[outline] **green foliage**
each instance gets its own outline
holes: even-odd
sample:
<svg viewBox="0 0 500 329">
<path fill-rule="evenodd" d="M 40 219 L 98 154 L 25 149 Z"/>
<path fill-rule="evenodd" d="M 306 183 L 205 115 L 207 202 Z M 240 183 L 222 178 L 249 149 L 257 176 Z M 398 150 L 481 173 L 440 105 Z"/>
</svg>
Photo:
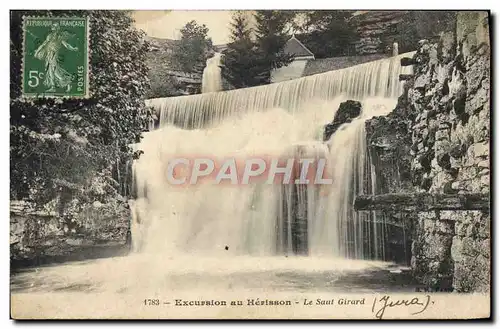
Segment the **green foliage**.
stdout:
<svg viewBox="0 0 500 329">
<path fill-rule="evenodd" d="M 257 48 L 251 37 L 252 31 L 248 26 L 248 22 L 243 12 L 236 12 L 233 16 L 233 20 L 231 24 L 231 41 L 224 53 L 222 61 L 222 74 L 225 80 L 229 82 L 234 88 L 241 88 L 255 86 L 260 84 L 258 68 L 258 58 Z"/>
<path fill-rule="evenodd" d="M 181 39 L 179 45 L 174 49 L 173 60 L 184 72 L 195 73 L 201 73 L 206 63 L 207 58 L 209 57 L 212 46 L 212 42 L 210 38 L 207 37 L 208 29 L 205 24 L 199 25 L 196 21 L 192 20 L 185 25 L 181 30 Z"/>
<path fill-rule="evenodd" d="M 272 70 L 289 64 L 293 59 L 291 55 L 284 53 L 283 49 L 285 44 L 290 37 L 287 32 L 287 28 L 295 14 L 290 11 L 266 11 L 264 10 L 255 12 L 256 27 L 255 31 L 249 28 L 249 24 L 243 12 L 236 12 L 233 16 L 233 21 L 231 24 L 231 42 L 224 53 L 222 73 L 224 78 L 236 88 L 256 86 L 270 83 L 270 75 Z M 255 34 L 255 41 L 251 38 Z"/>
<path fill-rule="evenodd" d="M 143 40 L 143 34 L 134 28 L 132 18 L 125 11 L 12 11 L 10 40 L 11 72 L 10 128 L 11 150 L 10 154 L 11 176 L 10 192 L 11 198 L 28 200 L 40 206 L 57 199 L 60 216 L 70 215 L 71 211 L 77 211 L 87 202 L 99 201 L 103 203 L 118 198 L 121 191 L 118 180 L 124 177 L 119 175 L 130 164 L 130 160 L 141 153 L 132 149 L 129 145 L 139 141 L 151 118 L 151 111 L 145 107 L 144 96 L 149 87 L 148 70 L 145 60 L 149 45 Z M 88 16 L 90 20 L 90 99 L 23 98 L 21 94 L 22 15 L 49 16 Z M 79 206 L 71 207 L 76 202 Z"/>
<path fill-rule="evenodd" d="M 255 31 L 257 50 L 260 59 L 259 72 L 260 70 L 259 79 L 262 85 L 270 83 L 270 79 L 271 71 L 287 65 L 293 60 L 293 56 L 284 52 L 283 49 L 290 36 L 288 29 L 295 15 L 294 11 L 272 10 L 260 10 L 255 13 L 256 27 Z"/>
<path fill-rule="evenodd" d="M 455 29 L 456 21 L 456 12 L 452 11 L 410 11 L 405 17 L 403 21 L 397 24 L 394 42 L 398 42 L 399 52 L 402 53 L 415 50 L 419 40 L 436 38 L 441 31 L 452 31 Z"/>
<path fill-rule="evenodd" d="M 172 46 L 170 43 L 166 45 L 159 43 L 155 45 L 154 39 L 151 43 L 150 51 L 147 56 L 147 65 L 149 69 L 150 90 L 147 93 L 146 98 L 150 98 L 173 97 L 182 95 L 182 84 L 176 77 L 171 75 L 170 71 L 180 70 L 180 68 L 176 66 L 172 59 Z"/>
<path fill-rule="evenodd" d="M 354 53 L 353 44 L 357 37 L 354 27 L 349 23 L 349 19 L 352 15 L 352 11 L 334 10 L 336 11 L 308 11 L 300 13 L 302 19 L 300 23 L 295 23 L 294 26 L 297 31 L 301 33 L 299 37 L 302 42 L 314 53 L 316 58 L 327 58 L 331 57 L 353 55 Z"/>
<path fill-rule="evenodd" d="M 176 78 L 161 71 L 157 71 L 150 74 L 150 81 L 151 87 L 147 94 L 147 98 L 155 98 L 172 97 L 179 96 L 183 95 L 181 91 L 182 91 L 182 85 Z"/>
</svg>

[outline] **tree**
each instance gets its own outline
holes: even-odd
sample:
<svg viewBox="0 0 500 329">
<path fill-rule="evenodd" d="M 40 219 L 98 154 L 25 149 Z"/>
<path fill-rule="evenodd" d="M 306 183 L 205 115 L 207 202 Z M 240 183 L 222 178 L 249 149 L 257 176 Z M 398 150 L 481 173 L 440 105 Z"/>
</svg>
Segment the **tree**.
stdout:
<svg viewBox="0 0 500 329">
<path fill-rule="evenodd" d="M 183 95 L 182 92 L 182 84 L 173 76 L 166 74 L 160 71 L 150 73 L 150 81 L 151 87 L 147 94 L 147 98 L 157 98 L 174 97 Z"/>
<path fill-rule="evenodd" d="M 173 55 L 173 60 L 183 71 L 191 73 L 201 73 L 206 63 L 207 58 L 209 57 L 212 46 L 212 40 L 206 36 L 209 30 L 204 24 L 199 25 L 196 21 L 192 20 L 185 25 L 181 30 L 181 38 L 179 44 L 175 47 Z"/>
<path fill-rule="evenodd" d="M 233 16 L 233 21 L 231 25 L 231 40 L 224 54 L 222 76 L 236 88 L 256 86 L 271 83 L 271 71 L 287 65 L 293 60 L 293 56 L 284 52 L 284 47 L 290 36 L 288 32 L 296 12 L 290 11 L 279 11 L 263 10 L 255 12 L 254 16 L 256 24 L 255 30 L 250 29 L 248 20 L 243 12 L 236 12 Z"/>
<path fill-rule="evenodd" d="M 301 18 L 301 22 L 293 24 L 297 31 L 301 33 L 299 37 L 315 55 L 318 58 L 323 58 L 341 56 L 352 55 L 353 51 L 353 42 L 356 38 L 357 34 L 353 26 L 349 23 L 349 19 L 352 15 L 353 11 L 344 11 L 340 10 L 330 11 L 322 11 L 308 11 L 300 13 Z"/>
<path fill-rule="evenodd" d="M 257 78 L 258 74 L 256 70 L 259 60 L 256 46 L 251 37 L 252 30 L 248 25 L 248 21 L 243 12 L 239 11 L 232 16 L 231 31 L 231 40 L 223 54 L 222 65 L 222 72 L 223 78 L 236 88 L 241 88 L 255 86 L 260 84 L 260 80 Z"/>
<path fill-rule="evenodd" d="M 393 41 L 398 43 L 400 53 L 408 52 L 415 50 L 419 40 L 426 39 L 432 39 L 444 31 L 449 31 L 453 30 L 456 23 L 456 12 L 452 11 L 409 11 L 404 17 L 404 19 L 396 25 L 395 29 L 396 31 L 395 36 Z"/>
<path fill-rule="evenodd" d="M 257 50 L 259 59 L 259 73 L 258 78 L 261 84 L 266 84 L 270 83 L 271 71 L 287 65 L 293 60 L 293 56 L 284 52 L 284 46 L 290 37 L 289 30 L 293 19 L 295 15 L 295 11 L 271 10 L 260 10 L 255 13 L 256 28 L 255 30 Z"/>
<path fill-rule="evenodd" d="M 135 151 L 130 145 L 140 141 L 142 132 L 146 130 L 151 118 L 151 111 L 145 107 L 144 96 L 149 86 L 145 61 L 148 48 L 142 33 L 133 27 L 133 21 L 127 11 L 92 11 L 11 11 L 10 55 L 11 59 L 10 108 L 10 130 L 11 150 L 10 155 L 11 177 L 10 191 L 11 199 L 25 199 L 40 207 L 55 200 L 60 216 L 70 219 L 84 207 L 97 201 L 101 203 L 117 202 L 124 206 L 126 201 L 122 196 L 128 192 L 122 189 L 130 175 L 124 175 L 132 159 L 140 156 L 140 151 Z M 88 16 L 91 28 L 89 44 L 90 52 L 90 71 L 89 76 L 91 97 L 87 99 L 24 98 L 21 94 L 21 70 L 23 42 L 22 15 L 39 16 Z"/>
</svg>

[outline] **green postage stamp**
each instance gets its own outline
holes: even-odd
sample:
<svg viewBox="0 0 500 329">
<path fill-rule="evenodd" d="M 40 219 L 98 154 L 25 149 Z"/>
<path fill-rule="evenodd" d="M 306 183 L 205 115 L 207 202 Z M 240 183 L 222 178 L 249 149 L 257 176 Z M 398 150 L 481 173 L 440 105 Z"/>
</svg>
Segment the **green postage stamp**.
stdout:
<svg viewBox="0 0 500 329">
<path fill-rule="evenodd" d="M 88 18 L 82 17 L 24 17 L 23 31 L 24 35 L 23 44 L 23 75 L 22 84 L 24 96 L 33 97 L 62 97 L 85 98 L 89 97 L 89 38 L 89 23 Z"/>
</svg>

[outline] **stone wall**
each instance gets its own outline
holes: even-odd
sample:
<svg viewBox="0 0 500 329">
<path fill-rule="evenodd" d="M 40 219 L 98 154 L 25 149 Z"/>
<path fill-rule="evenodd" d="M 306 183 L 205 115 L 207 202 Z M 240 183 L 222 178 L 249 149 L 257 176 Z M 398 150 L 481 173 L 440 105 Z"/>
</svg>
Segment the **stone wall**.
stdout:
<svg viewBox="0 0 500 329">
<path fill-rule="evenodd" d="M 412 126 L 411 168 L 413 183 L 417 190 L 438 193 L 490 193 L 489 153 L 490 131 L 490 50 L 488 12 L 458 12 L 456 28 L 441 33 L 441 38 L 434 43 L 422 39 L 414 59 L 414 78 L 409 83 L 413 85 L 408 90 L 408 100 L 411 108 L 417 115 Z M 419 213 L 412 250 L 412 266 L 418 279 L 432 290 L 452 290 L 460 292 L 489 291 L 490 269 L 490 217 L 488 212 L 474 211 L 441 211 Z"/>
</svg>

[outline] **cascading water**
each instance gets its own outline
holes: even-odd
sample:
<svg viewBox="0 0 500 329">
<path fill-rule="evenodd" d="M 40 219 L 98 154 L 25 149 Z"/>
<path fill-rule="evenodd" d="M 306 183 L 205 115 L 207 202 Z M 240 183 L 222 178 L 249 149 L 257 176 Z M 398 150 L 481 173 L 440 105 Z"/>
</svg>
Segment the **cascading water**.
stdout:
<svg viewBox="0 0 500 329">
<path fill-rule="evenodd" d="M 328 161 L 331 170 L 334 183 L 331 187 L 329 198 L 324 201 L 319 210 L 321 217 L 313 227 L 314 236 L 311 240 L 311 250 L 313 254 L 324 255 L 334 255 L 362 259 L 367 258 L 371 255 L 382 258 L 378 250 L 382 247 L 383 243 L 377 230 L 377 224 L 370 220 L 373 214 L 368 212 L 355 212 L 352 207 L 355 196 L 361 194 L 371 194 L 371 188 L 367 182 L 370 178 L 369 161 L 367 153 L 365 126 L 365 121 L 375 116 L 386 115 L 392 111 L 396 104 L 396 100 L 385 98 L 368 98 L 363 101 L 363 109 L 361 115 L 349 123 L 342 125 L 329 140 L 330 150 Z"/>
<path fill-rule="evenodd" d="M 400 67 L 400 59 L 409 54 L 404 54 L 390 58 L 367 63 L 344 69 L 268 85 L 216 93 L 204 93 L 196 95 L 168 98 L 151 99 L 147 102 L 154 107 L 160 116 L 160 125 L 173 124 L 183 128 L 199 128 L 222 121 L 229 116 L 240 116 L 248 112 L 266 111 L 275 108 L 280 108 L 288 112 L 293 113 L 304 111 L 315 112 L 313 107 L 333 101 L 340 97 L 362 100 L 371 97 L 380 97 L 394 99 L 401 94 L 402 86 L 399 80 L 399 74 L 405 69 Z M 329 108 L 330 112 L 326 114 L 326 121 L 330 121 L 335 109 Z"/>
<path fill-rule="evenodd" d="M 206 66 L 203 71 L 202 80 L 202 93 L 218 92 L 222 90 L 222 84 L 220 64 L 222 54 L 216 52 L 213 57 L 207 59 Z"/>
<path fill-rule="evenodd" d="M 338 256 L 354 258 L 364 258 L 378 253 L 380 237 L 376 226 L 368 223 L 370 213 L 354 213 L 351 202 L 356 194 L 372 190 L 366 184 L 370 174 L 367 158 L 364 123 L 368 118 L 389 113 L 394 107 L 403 87 L 398 79 L 400 73 L 407 73 L 400 65 L 400 59 L 408 54 L 398 56 L 339 70 L 265 86 L 190 96 L 148 100 L 149 104 L 155 108 L 160 118 L 160 129 L 146 133 L 138 147 L 145 152 L 136 163 L 134 172 L 138 197 L 134 204 L 134 241 L 143 251 L 165 253 L 201 253 L 213 255 L 220 253 L 270 255 L 278 253 Z M 243 158 L 267 156 L 280 158 L 288 149 L 294 149 L 302 145 L 308 153 L 328 158 L 328 171 L 334 182 L 328 186 L 283 186 L 256 184 L 233 186 L 219 186 L 210 182 L 193 186 L 171 186 L 164 177 L 169 160 L 178 157 Z M 325 123 L 330 122 L 341 101 L 355 99 L 361 101 L 363 106 L 362 114 L 350 123 L 341 126 L 326 144 L 320 141 L 321 132 Z M 298 200 L 299 206 L 293 206 L 293 200 Z"/>
</svg>

